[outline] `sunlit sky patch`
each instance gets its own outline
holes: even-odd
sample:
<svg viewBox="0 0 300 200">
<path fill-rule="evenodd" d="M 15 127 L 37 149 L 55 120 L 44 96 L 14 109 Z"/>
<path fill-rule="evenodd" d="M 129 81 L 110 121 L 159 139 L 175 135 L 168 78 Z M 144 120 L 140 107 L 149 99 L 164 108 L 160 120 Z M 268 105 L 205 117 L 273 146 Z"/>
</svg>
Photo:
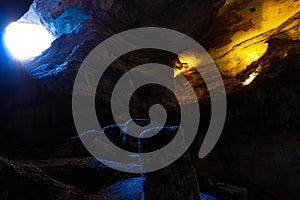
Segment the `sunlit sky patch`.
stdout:
<svg viewBox="0 0 300 200">
<path fill-rule="evenodd" d="M 7 26 L 5 31 L 4 40 L 5 44 L 12 56 L 18 59 L 23 60 L 29 59 L 37 56 L 50 47 L 52 42 L 53 42 L 54 38 L 44 27 L 40 25 L 27 23 L 13 22 Z"/>
</svg>

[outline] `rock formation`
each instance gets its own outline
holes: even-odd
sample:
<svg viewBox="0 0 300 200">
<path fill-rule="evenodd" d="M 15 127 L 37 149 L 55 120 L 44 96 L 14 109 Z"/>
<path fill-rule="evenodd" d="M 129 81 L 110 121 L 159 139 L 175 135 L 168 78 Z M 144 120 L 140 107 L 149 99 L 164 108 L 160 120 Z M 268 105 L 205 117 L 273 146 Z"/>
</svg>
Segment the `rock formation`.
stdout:
<svg viewBox="0 0 300 200">
<path fill-rule="evenodd" d="M 140 196 L 140 191 L 131 190 L 122 196 L 121 188 L 125 185 L 141 189 L 143 180 L 135 175 L 129 174 L 125 175 L 107 168 L 93 160 L 80 142 L 73 123 L 71 97 L 74 80 L 82 62 L 93 48 L 106 39 L 113 35 L 132 28 L 151 26 L 170 28 L 186 34 L 204 46 L 218 66 L 224 80 L 228 101 L 228 109 L 226 123 L 220 140 L 211 153 L 205 159 L 199 159 L 197 155 L 210 119 L 210 98 L 205 84 L 201 77 L 188 70 L 178 72 L 188 77 L 197 92 L 201 111 L 201 122 L 197 137 L 189 151 L 198 179 L 200 191 L 220 199 L 299 199 L 299 167 L 300 151 L 299 122 L 300 114 L 299 77 L 300 52 L 299 31 L 300 1 L 294 0 L 226 0 L 201 0 L 197 1 L 185 0 L 132 0 L 34 0 L 29 11 L 20 20 L 26 23 L 34 23 L 42 25 L 56 38 L 51 47 L 39 56 L 30 60 L 11 64 L 12 70 L 7 80 L 0 80 L 1 93 L 0 116 L 1 123 L 0 140 L 0 156 L 33 164 L 37 167 L 3 159 L 0 162 L 1 184 L 0 199 L 18 199 L 24 191 L 38 187 L 27 198 L 47 199 L 45 195 L 51 194 L 52 199 L 64 199 L 63 195 L 72 198 L 104 198 L 114 195 L 123 199 Z M 124 55 L 112 63 L 103 80 L 101 87 L 97 92 L 96 107 L 102 125 L 109 125 L 113 122 L 111 114 L 106 108 L 110 107 L 110 97 L 114 85 L 122 75 L 135 66 L 151 62 L 162 63 L 174 68 L 174 63 L 185 62 L 176 55 L 161 51 L 155 51 L 147 49 Z M 164 89 L 153 87 L 132 97 L 132 115 L 138 118 L 146 116 L 153 100 L 145 98 L 145 94 L 156 97 L 158 101 L 162 95 L 165 100 L 163 104 L 171 114 L 174 123 L 178 119 L 176 113 L 179 109 L 176 99 Z M 160 177 L 153 175 L 143 183 L 153 184 Z M 193 66 L 193 55 L 186 55 L 184 59 Z M 120 133 L 114 129 L 110 137 L 116 140 Z M 88 174 L 94 185 L 89 185 L 87 178 L 80 173 Z M 147 198 L 153 188 L 144 186 Z M 168 171 L 161 176 L 169 177 Z"/>
</svg>

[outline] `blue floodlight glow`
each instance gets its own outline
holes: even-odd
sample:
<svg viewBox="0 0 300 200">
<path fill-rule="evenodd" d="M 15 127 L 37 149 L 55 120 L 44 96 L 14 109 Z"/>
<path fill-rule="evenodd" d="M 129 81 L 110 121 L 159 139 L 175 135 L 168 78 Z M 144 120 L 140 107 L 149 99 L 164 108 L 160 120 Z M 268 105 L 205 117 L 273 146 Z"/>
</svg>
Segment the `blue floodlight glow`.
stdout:
<svg viewBox="0 0 300 200">
<path fill-rule="evenodd" d="M 5 30 L 4 39 L 5 44 L 12 56 L 20 60 L 24 60 L 32 58 L 37 56 L 50 47 L 52 42 L 55 38 L 42 26 L 37 24 L 25 23 L 14 22 L 9 24 Z"/>
</svg>

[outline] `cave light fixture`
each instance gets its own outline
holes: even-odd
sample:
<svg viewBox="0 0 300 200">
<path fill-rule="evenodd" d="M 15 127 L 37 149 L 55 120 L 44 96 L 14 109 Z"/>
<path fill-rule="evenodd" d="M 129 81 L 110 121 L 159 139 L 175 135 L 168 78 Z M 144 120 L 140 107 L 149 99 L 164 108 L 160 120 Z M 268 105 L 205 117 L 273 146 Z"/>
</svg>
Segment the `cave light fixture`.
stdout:
<svg viewBox="0 0 300 200">
<path fill-rule="evenodd" d="M 180 63 L 175 65 L 176 67 L 174 71 L 174 78 L 175 78 L 180 74 L 184 74 L 188 71 L 189 65 L 188 63 Z"/>
<path fill-rule="evenodd" d="M 181 63 L 178 65 L 176 65 L 176 68 L 179 70 L 181 70 L 189 68 L 189 64 L 187 63 Z"/>
<path fill-rule="evenodd" d="M 244 86 L 249 85 L 255 78 L 256 76 L 253 72 L 252 75 L 251 73 L 249 77 L 246 81 L 245 79 L 245 83 L 244 81 L 243 84 Z"/>
<path fill-rule="evenodd" d="M 189 63 L 185 61 L 178 61 L 180 62 L 175 64 L 174 74 L 174 78 L 176 78 L 179 74 L 183 74 L 187 72 L 189 67 Z"/>
<path fill-rule="evenodd" d="M 243 83 L 244 86 L 250 85 L 257 76 L 258 76 L 262 69 L 260 68 L 262 67 L 258 67 L 254 72 L 250 74 L 248 79 L 246 79 Z"/>
<path fill-rule="evenodd" d="M 5 46 L 7 47 L 12 56 L 19 60 L 25 60 L 33 58 L 40 55 L 44 51 L 50 47 L 55 38 L 41 25 L 36 24 L 32 23 L 13 22 L 7 26 L 5 30 L 4 39 Z"/>
<path fill-rule="evenodd" d="M 174 70 L 174 78 L 175 78 L 180 74 L 186 74 L 189 70 L 190 68 L 198 65 L 199 63 L 199 59 L 196 58 L 196 56 L 188 52 L 184 54 L 178 56 L 178 61 L 175 62 L 175 66 L 176 66 Z"/>
</svg>

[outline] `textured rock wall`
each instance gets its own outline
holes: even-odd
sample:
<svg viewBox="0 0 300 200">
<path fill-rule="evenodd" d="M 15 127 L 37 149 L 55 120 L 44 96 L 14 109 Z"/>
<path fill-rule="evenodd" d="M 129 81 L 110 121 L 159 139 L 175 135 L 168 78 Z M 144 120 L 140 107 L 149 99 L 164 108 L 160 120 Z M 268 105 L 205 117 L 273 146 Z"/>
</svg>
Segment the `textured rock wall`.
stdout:
<svg viewBox="0 0 300 200">
<path fill-rule="evenodd" d="M 299 43 L 291 40 L 282 40 L 276 39 L 269 42 L 270 48 L 266 56 L 272 57 L 271 62 L 271 67 L 263 70 L 253 82 L 250 86 L 242 88 L 228 95 L 228 107 L 227 118 L 223 132 L 220 140 L 210 155 L 204 159 L 195 161 L 197 174 L 205 177 L 209 177 L 221 181 L 230 181 L 234 183 L 244 185 L 249 195 L 253 195 L 252 190 L 250 185 L 256 186 L 267 195 L 264 199 L 299 199 L 298 189 L 300 174 L 299 168 L 300 164 L 299 155 L 299 133 L 300 129 L 298 120 L 300 114 L 299 77 Z M 290 49 L 285 57 L 276 56 L 276 52 L 280 53 L 282 49 Z M 248 197 L 250 199 L 259 197 Z"/>
<path fill-rule="evenodd" d="M 110 36 L 126 29 L 143 26 L 161 26 L 175 29 L 190 35 L 206 47 L 221 69 L 229 99 L 228 116 L 222 138 L 212 153 L 206 159 L 200 160 L 194 157 L 197 175 L 208 177 L 212 180 L 237 183 L 246 186 L 239 190 L 244 198 L 246 189 L 247 199 L 264 199 L 263 195 L 253 196 L 251 185 L 254 185 L 271 199 L 299 199 L 299 122 L 299 55 L 299 1 L 266 1 L 228 1 L 223 7 L 224 1 L 190 1 L 186 0 L 172 1 L 137 1 L 116 0 L 112 1 L 36 1 L 36 11 L 44 24 L 49 24 L 48 29 L 58 36 L 51 48 L 32 61 L 23 63 L 37 79 L 25 72 L 21 65 L 17 67 L 20 76 L 2 87 L 1 96 L 1 120 L 1 153 L 13 157 L 45 158 L 54 157 L 69 150 L 66 156 L 84 155 L 77 152 L 77 143 L 73 146 L 66 143 L 57 155 L 52 152 L 55 147 L 50 145 L 48 150 L 44 144 L 48 142 L 61 143 L 60 139 L 76 135 L 72 119 L 70 96 L 74 78 L 81 63 L 92 48 Z M 104 86 L 106 92 L 111 90 L 112 86 L 109 81 L 115 81 L 116 76 L 126 72 L 130 67 L 149 61 L 138 56 L 126 56 L 113 63 L 109 78 Z M 67 8 L 78 9 L 85 18 L 71 18 L 73 29 L 66 26 L 55 28 L 58 23 L 69 22 L 66 13 L 70 13 Z M 209 121 L 209 97 L 204 91 L 201 100 L 204 122 Z M 196 154 L 205 129 L 203 126 L 190 152 Z M 258 69 L 260 73 L 250 85 L 243 87 L 242 82 Z M 104 91 L 100 104 L 109 102 L 109 96 Z M 166 63 L 174 62 L 174 57 L 163 54 Z M 104 118 L 109 114 L 105 113 L 100 117 Z"/>
</svg>

